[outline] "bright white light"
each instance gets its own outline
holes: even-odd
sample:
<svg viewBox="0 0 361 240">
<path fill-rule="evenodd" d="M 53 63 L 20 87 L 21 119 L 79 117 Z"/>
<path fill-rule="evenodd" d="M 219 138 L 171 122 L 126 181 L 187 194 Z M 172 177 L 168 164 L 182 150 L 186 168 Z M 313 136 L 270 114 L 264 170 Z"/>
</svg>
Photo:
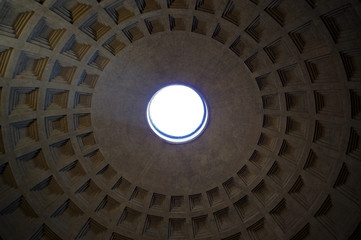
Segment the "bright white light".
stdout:
<svg viewBox="0 0 361 240">
<path fill-rule="evenodd" d="M 147 116 L 148 122 L 153 131 L 159 136 L 164 139 L 171 142 L 178 143 L 186 142 L 191 140 L 200 134 L 205 127 L 208 116 L 206 104 L 199 94 L 189 87 L 182 85 L 171 85 L 161 89 L 153 96 L 148 105 L 147 112 Z"/>
</svg>

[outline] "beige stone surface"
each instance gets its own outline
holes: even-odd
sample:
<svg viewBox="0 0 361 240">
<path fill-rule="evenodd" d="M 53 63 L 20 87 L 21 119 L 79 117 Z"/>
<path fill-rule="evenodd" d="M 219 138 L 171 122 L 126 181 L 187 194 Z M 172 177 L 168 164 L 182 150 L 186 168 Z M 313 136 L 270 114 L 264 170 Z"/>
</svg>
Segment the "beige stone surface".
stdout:
<svg viewBox="0 0 361 240">
<path fill-rule="evenodd" d="M 361 84 L 361 2 L 356 0 L 263 0 L 171 0 L 167 1 L 151 0 L 0 0 L 0 239 L 196 239 L 259 240 L 268 239 L 340 239 L 357 240 L 361 238 L 361 162 Z M 148 102 L 154 93 L 162 87 L 173 83 L 182 83 L 193 87 L 203 95 L 209 107 L 209 122 L 204 132 L 192 142 L 176 145 L 167 143 L 156 136 L 147 125 L 145 112 Z"/>
</svg>

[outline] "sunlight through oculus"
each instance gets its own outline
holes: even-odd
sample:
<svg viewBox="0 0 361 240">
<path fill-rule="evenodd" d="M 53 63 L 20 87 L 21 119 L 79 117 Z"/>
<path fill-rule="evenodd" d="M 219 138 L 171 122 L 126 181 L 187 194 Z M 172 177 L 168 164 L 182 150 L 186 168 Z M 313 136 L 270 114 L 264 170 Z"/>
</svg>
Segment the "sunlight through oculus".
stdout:
<svg viewBox="0 0 361 240">
<path fill-rule="evenodd" d="M 205 128 L 208 118 L 208 112 L 206 104 L 204 100 L 196 91 L 189 87 L 182 85 L 171 85 L 163 88 L 156 92 L 148 103 L 147 112 L 147 120 L 152 130 L 160 137 L 168 142 L 177 143 L 184 143 L 192 140 L 198 136 Z"/>
</svg>

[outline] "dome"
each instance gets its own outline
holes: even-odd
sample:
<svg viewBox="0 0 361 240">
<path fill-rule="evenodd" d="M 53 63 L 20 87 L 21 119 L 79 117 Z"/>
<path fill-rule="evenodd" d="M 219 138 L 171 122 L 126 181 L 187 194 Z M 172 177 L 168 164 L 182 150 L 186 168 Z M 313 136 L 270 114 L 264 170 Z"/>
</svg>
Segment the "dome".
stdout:
<svg viewBox="0 0 361 240">
<path fill-rule="evenodd" d="M 340 239 L 357 240 L 361 238 L 361 106 L 361 1 L 349 0 L 163 0 L 0 0 L 0 239 L 190 239 L 263 240 Z M 190 86 L 201 98 L 207 116 L 197 138 L 175 144 L 159 137 L 148 123 L 147 106 L 161 88 L 172 85 Z"/>
</svg>

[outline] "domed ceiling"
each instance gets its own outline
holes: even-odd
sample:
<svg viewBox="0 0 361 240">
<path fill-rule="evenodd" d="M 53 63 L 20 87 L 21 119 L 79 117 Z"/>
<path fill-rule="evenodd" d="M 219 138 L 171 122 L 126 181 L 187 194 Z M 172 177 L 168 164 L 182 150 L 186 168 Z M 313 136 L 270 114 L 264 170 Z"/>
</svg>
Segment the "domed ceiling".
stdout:
<svg viewBox="0 0 361 240">
<path fill-rule="evenodd" d="M 340 0 L 115 0 L 0 0 L 0 239 L 212 239 L 241 240 L 361 239 L 361 27 L 361 2 Z M 155 92 L 164 86 L 176 83 L 191 86 L 205 98 L 209 111 L 209 122 L 203 133 L 196 140 L 183 144 L 171 144 L 159 138 L 148 126 L 146 115 L 147 104 Z"/>
</svg>

